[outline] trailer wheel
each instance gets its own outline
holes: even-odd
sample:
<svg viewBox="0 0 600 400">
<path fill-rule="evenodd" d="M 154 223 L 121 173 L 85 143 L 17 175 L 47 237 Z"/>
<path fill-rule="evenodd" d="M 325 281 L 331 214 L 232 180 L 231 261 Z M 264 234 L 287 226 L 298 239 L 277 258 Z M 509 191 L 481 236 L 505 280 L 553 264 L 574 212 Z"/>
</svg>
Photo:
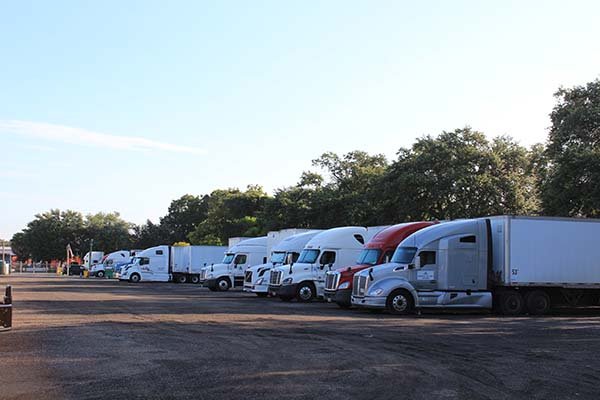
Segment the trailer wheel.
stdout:
<svg viewBox="0 0 600 400">
<path fill-rule="evenodd" d="M 517 315 L 521 314 L 524 310 L 524 301 L 523 297 L 519 292 L 515 291 L 506 291 L 508 292 L 501 293 L 499 297 L 500 305 L 499 303 L 499 308 L 502 314 L 507 315 Z"/>
<path fill-rule="evenodd" d="M 550 298 L 547 293 L 541 290 L 535 290 L 527 294 L 525 298 L 525 302 L 528 310 L 530 314 L 535 315 L 541 315 L 545 314 L 549 311 L 551 307 L 551 303 Z"/>
<path fill-rule="evenodd" d="M 97 277 L 102 278 L 103 278 L 105 274 L 104 271 L 98 271 L 96 274 Z"/>
<path fill-rule="evenodd" d="M 179 283 L 186 283 L 187 279 L 185 275 L 179 274 L 178 274 L 176 278 L 176 282 Z"/>
<path fill-rule="evenodd" d="M 218 289 L 218 291 L 228 291 L 231 285 L 229 279 L 225 277 L 222 277 L 217 280 L 216 285 Z"/>
<path fill-rule="evenodd" d="M 296 296 L 299 302 L 308 302 L 312 301 L 315 297 L 315 289 L 313 285 L 309 282 L 304 282 L 299 284 L 297 289 Z"/>
<path fill-rule="evenodd" d="M 198 284 L 200 280 L 198 275 L 192 275 L 190 280 L 192 284 Z"/>
<path fill-rule="evenodd" d="M 130 276 L 129 281 L 133 283 L 138 283 L 141 279 L 140 275 L 136 273 L 134 273 Z"/>
<path fill-rule="evenodd" d="M 399 289 L 392 292 L 388 297 L 386 303 L 387 308 L 390 313 L 398 315 L 404 315 L 408 314 L 412 312 L 414 308 L 414 300 L 411 294 L 407 290 Z"/>
</svg>

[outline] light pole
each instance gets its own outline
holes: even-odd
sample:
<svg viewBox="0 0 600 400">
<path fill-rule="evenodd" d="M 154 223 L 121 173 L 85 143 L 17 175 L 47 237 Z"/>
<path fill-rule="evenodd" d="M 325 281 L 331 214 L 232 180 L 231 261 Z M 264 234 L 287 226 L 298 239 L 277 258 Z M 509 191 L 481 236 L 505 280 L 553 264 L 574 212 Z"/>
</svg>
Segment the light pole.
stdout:
<svg viewBox="0 0 600 400">
<path fill-rule="evenodd" d="M 1 246 L 2 260 L 2 271 L 0 271 L 0 273 L 4 274 L 5 272 L 5 270 L 8 275 L 10 267 L 9 267 L 8 271 L 5 267 L 5 241 L 2 239 L 0 239 Z"/>
</svg>

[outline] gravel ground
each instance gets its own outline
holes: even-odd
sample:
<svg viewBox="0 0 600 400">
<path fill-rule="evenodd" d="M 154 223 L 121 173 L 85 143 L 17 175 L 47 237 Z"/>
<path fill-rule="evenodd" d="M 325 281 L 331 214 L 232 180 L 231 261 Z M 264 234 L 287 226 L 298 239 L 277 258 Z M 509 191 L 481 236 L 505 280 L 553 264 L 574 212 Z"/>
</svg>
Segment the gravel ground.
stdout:
<svg viewBox="0 0 600 400">
<path fill-rule="evenodd" d="M 600 309 L 563 311 L 552 316 L 508 318 L 487 314 L 427 314 L 405 318 L 356 310 L 340 310 L 334 305 L 318 302 L 309 304 L 285 303 L 238 292 L 214 293 L 195 285 L 157 284 L 132 284 L 108 280 L 71 278 L 35 274 L 0 277 L 0 289 L 7 283 L 14 286 L 14 329 L 0 334 L 0 399 L 15 399 L 278 399 L 414 398 L 419 399 L 532 399 L 600 398 Z"/>
</svg>

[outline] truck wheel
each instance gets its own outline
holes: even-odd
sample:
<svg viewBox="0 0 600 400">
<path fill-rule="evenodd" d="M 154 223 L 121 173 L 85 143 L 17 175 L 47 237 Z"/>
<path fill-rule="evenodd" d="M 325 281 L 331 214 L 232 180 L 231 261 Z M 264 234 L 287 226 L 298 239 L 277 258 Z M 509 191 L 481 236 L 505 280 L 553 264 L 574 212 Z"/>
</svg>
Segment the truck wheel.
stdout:
<svg viewBox="0 0 600 400">
<path fill-rule="evenodd" d="M 105 274 L 104 271 L 98 271 L 96 274 L 97 277 L 102 278 L 106 275 Z"/>
<path fill-rule="evenodd" d="M 223 277 L 222 277 L 217 280 L 216 285 L 218 289 L 218 291 L 228 291 L 230 287 L 230 282 L 227 278 Z"/>
<path fill-rule="evenodd" d="M 386 303 L 387 308 L 390 313 L 398 315 L 404 315 L 408 314 L 412 312 L 414 308 L 414 301 L 412 296 L 407 290 L 399 289 L 392 292 L 388 297 Z"/>
<path fill-rule="evenodd" d="M 200 279 L 198 275 L 192 275 L 190 280 L 192 284 L 198 284 Z"/>
<path fill-rule="evenodd" d="M 133 283 L 138 283 L 141 279 L 140 280 L 140 275 L 136 273 L 135 273 L 130 276 L 129 281 Z"/>
<path fill-rule="evenodd" d="M 507 315 L 518 315 L 522 313 L 524 309 L 524 301 L 523 297 L 519 292 L 515 291 L 509 291 L 500 294 L 499 299 L 500 303 L 499 308 L 502 314 Z"/>
<path fill-rule="evenodd" d="M 525 303 L 530 314 L 535 315 L 541 315 L 546 314 L 550 310 L 551 306 L 551 302 L 549 297 L 544 291 L 540 290 L 535 290 L 527 294 L 525 298 Z"/>
<path fill-rule="evenodd" d="M 315 291 L 314 287 L 311 283 L 307 282 L 304 282 L 299 284 L 297 289 L 296 296 L 299 302 L 308 302 L 312 301 L 315 297 Z"/>
<path fill-rule="evenodd" d="M 187 279 L 185 275 L 178 275 L 176 279 L 176 282 L 179 283 L 186 283 Z"/>
</svg>

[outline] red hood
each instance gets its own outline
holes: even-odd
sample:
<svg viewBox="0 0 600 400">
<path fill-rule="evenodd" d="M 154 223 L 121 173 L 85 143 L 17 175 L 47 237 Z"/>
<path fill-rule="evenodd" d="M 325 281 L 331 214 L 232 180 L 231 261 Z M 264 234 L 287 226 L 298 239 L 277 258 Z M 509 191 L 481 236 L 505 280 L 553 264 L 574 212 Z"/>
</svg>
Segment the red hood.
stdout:
<svg viewBox="0 0 600 400">
<path fill-rule="evenodd" d="M 354 265 L 349 267 L 345 267 L 337 269 L 338 273 L 339 271 L 341 275 L 341 277 L 345 277 L 352 276 L 358 272 L 373 266 L 374 265 L 368 264 L 357 264 L 359 265 Z"/>
</svg>

